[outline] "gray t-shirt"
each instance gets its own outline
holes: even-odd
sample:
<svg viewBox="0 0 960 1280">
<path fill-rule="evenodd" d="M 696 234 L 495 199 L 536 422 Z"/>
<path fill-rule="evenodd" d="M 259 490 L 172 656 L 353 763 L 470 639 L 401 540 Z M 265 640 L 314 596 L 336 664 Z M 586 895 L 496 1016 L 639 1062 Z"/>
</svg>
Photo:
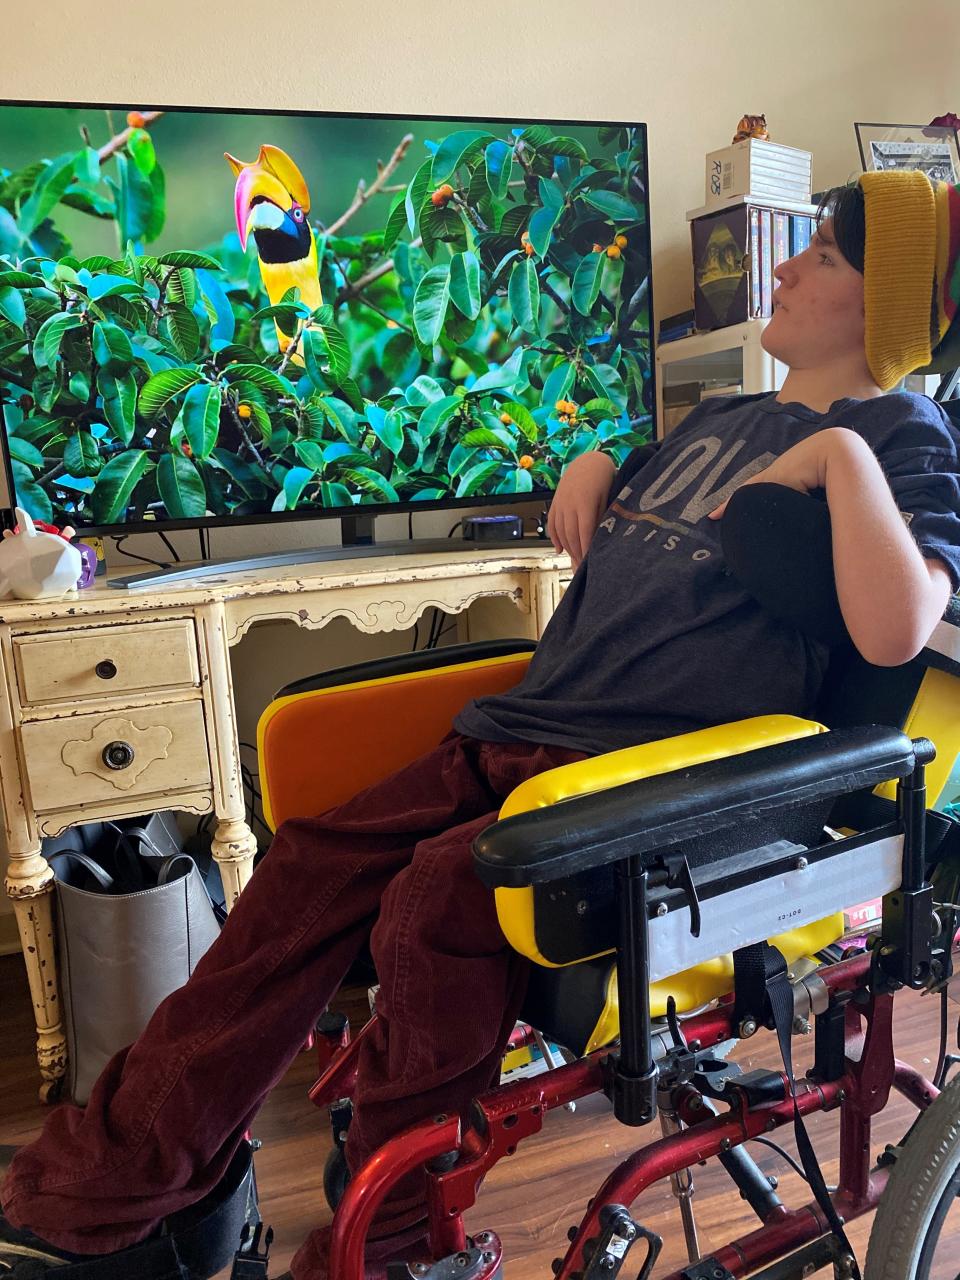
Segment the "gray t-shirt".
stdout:
<svg viewBox="0 0 960 1280">
<path fill-rule="evenodd" d="M 956 431 L 935 401 L 911 394 L 893 394 L 869 400 L 842 399 L 823 414 L 764 395 L 707 399 L 661 444 L 645 446 L 631 454 L 616 478 L 609 507 L 520 684 L 508 693 L 473 699 L 453 722 L 459 732 L 482 740 L 544 742 L 597 754 L 749 716 L 773 713 L 807 714 L 816 700 L 827 663 L 828 648 L 768 614 L 727 572 L 720 544 L 720 524 L 707 516 L 744 482 L 802 439 L 832 425 L 856 430 L 874 450 L 923 555 L 940 557 L 949 567 L 955 591 L 960 583 L 960 469 Z"/>
</svg>

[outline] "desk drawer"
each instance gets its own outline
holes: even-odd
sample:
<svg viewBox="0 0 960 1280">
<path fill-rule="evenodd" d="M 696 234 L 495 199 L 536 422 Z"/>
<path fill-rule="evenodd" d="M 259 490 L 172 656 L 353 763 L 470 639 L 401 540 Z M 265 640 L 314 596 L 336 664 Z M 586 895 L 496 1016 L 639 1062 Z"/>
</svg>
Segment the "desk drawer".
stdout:
<svg viewBox="0 0 960 1280">
<path fill-rule="evenodd" d="M 21 728 L 26 779 L 35 809 L 40 812 L 59 810 L 82 804 L 85 810 L 105 801 L 113 803 L 133 797 L 167 795 L 172 798 L 183 791 L 201 789 L 211 785 L 202 701 L 197 700 L 122 711 L 23 724 Z"/>
<path fill-rule="evenodd" d="M 114 697 L 157 689 L 174 689 L 199 685 L 198 659 L 193 623 L 188 619 L 172 620 L 49 633 L 42 636 L 16 636 L 13 641 L 18 682 L 23 705 L 32 706 L 97 697 Z"/>
</svg>

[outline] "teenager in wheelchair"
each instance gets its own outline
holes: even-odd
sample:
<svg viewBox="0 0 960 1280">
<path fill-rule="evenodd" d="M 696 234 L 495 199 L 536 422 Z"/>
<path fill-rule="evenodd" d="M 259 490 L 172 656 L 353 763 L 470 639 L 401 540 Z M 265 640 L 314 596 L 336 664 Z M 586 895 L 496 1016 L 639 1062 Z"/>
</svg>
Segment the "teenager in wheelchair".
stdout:
<svg viewBox="0 0 960 1280">
<path fill-rule="evenodd" d="M 664 443 L 636 450 L 619 473 L 599 454 L 580 458 L 564 473 L 551 514 L 551 534 L 580 567 L 533 656 L 513 648 L 413 656 L 404 669 L 374 664 L 285 691 L 262 724 L 263 767 L 277 838 L 189 983 L 163 1003 L 139 1040 L 108 1063 L 85 1108 L 58 1106 L 37 1141 L 19 1151 L 0 1192 L 0 1274 L 30 1280 L 55 1270 L 67 1280 L 210 1275 L 230 1259 L 250 1188 L 248 1127 L 369 937 L 379 981 L 375 1017 L 350 1045 L 328 1026 L 314 1101 L 336 1105 L 349 1175 L 331 1227 L 313 1231 L 291 1264 L 295 1280 L 493 1279 L 510 1272 L 494 1229 L 467 1237 L 462 1220 L 489 1168 L 541 1128 L 545 1111 L 602 1090 L 624 1125 L 642 1127 L 661 1115 L 664 1137 L 648 1138 L 595 1190 L 554 1269 L 563 1280 L 654 1276 L 660 1241 L 633 1216 L 633 1201 L 655 1180 L 674 1177 L 693 1261 L 669 1280 L 754 1276 L 782 1280 L 832 1265 L 835 1276 L 859 1276 L 842 1224 L 882 1203 L 865 1263 L 867 1280 L 934 1280 L 957 1271 L 938 1246 L 960 1179 L 960 1085 L 929 1082 L 894 1058 L 890 1006 L 899 987 L 944 991 L 960 909 L 955 821 L 935 811 L 960 748 L 960 637 L 951 600 L 960 582 L 960 469 L 956 435 L 941 407 L 921 396 L 883 393 L 949 343 L 960 290 L 960 191 L 913 174 L 878 173 L 836 193 L 809 249 L 777 270 L 776 308 L 763 344 L 790 367 L 780 393 L 706 401 Z M 758 1216 L 757 1230 L 699 1259 L 684 1189 L 687 1168 L 716 1155 Z M 744 1149 L 747 1139 L 793 1124 L 814 1201 L 796 1210 L 784 1206 Z M 841 908 L 884 894 L 883 928 L 876 948 L 832 964 L 807 960 L 841 935 Z M 573 1057 L 555 1070 L 498 1086 L 500 1064 L 520 1018 Z M 922 1113 L 895 1158 L 873 1163 L 869 1124 L 896 1088 Z M 828 1195 L 801 1127 L 804 1114 L 840 1109 L 840 1187 Z M 743 1073 L 716 1051 L 763 1026 L 772 1028 L 770 1069 Z M 790 1034 L 815 1027 L 815 1071 L 793 1079 Z M 257 1247 L 237 1256 L 236 1276 L 267 1274 Z"/>
</svg>

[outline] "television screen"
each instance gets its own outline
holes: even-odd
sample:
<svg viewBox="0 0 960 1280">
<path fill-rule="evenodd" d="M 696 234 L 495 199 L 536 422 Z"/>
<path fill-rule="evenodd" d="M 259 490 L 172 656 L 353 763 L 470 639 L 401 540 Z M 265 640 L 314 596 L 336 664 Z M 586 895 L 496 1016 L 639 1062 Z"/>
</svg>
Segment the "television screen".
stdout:
<svg viewBox="0 0 960 1280">
<path fill-rule="evenodd" d="M 651 435 L 652 363 L 646 136 L 643 124 L 543 122 L 8 103 L 0 104 L 0 377 L 6 462 L 14 500 L 35 518 L 106 532 L 224 522 L 496 503 L 553 491 L 566 462 L 598 446 L 619 459 Z"/>
</svg>

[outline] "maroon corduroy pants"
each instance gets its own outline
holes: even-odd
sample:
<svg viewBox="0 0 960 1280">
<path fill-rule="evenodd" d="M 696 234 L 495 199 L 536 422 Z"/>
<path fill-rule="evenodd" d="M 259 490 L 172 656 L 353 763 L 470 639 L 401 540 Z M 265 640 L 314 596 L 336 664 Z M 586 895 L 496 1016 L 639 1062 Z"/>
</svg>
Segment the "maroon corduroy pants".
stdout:
<svg viewBox="0 0 960 1280">
<path fill-rule="evenodd" d="M 471 845 L 476 835 L 494 820 L 504 798 L 526 778 L 581 757 L 581 753 L 550 746 L 487 743 L 452 734 L 434 751 L 323 816 L 284 822 L 216 941 L 185 986 L 164 1001 L 139 1039 L 109 1062 L 83 1110 L 67 1103 L 50 1114 L 40 1138 L 17 1153 L 0 1193 L 6 1217 L 61 1248 L 85 1254 L 117 1250 L 146 1238 L 164 1217 L 198 1200 L 216 1185 L 269 1091 L 282 1078 L 368 936 L 380 983 L 378 1029 L 363 1048 L 346 1157 L 353 1170 L 388 1137 L 432 1113 L 459 1111 L 497 1079 L 499 1062 L 524 994 L 528 963 L 509 948 L 497 923 L 493 894 L 473 873 Z M 423 1204 L 408 1182 L 377 1226 L 390 1232 L 423 1216 Z M 297 1280 L 311 1280 L 309 1239 L 293 1264 Z"/>
</svg>

